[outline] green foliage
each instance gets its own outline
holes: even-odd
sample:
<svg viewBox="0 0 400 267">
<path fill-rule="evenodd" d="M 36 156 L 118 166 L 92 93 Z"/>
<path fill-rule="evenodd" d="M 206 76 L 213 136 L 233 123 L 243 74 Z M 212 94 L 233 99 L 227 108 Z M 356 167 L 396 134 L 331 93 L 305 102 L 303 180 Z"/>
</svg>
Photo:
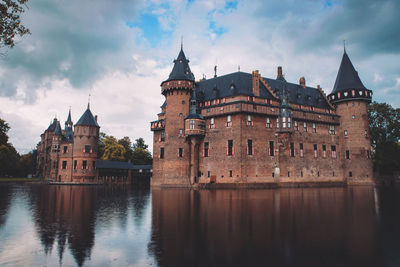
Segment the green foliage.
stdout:
<svg viewBox="0 0 400 267">
<path fill-rule="evenodd" d="M 103 160 L 116 161 L 125 161 L 125 159 L 124 155 L 126 152 L 125 147 L 118 143 L 118 142 L 116 138 L 112 136 L 106 136 L 104 140 L 104 152 L 101 159 Z"/>
<path fill-rule="evenodd" d="M 130 139 L 130 138 L 126 136 L 121 139 L 117 140 L 119 141 L 117 142 L 125 148 L 125 153 L 124 155 L 125 161 L 130 161 L 132 158 L 133 153 L 131 140 Z"/>
<path fill-rule="evenodd" d="M 106 139 L 106 134 L 102 132 L 99 133 L 98 146 L 98 153 L 97 158 L 100 159 L 103 157 L 105 144 L 104 143 L 105 137 Z"/>
<path fill-rule="evenodd" d="M 368 107 L 369 119 L 370 133 L 373 150 L 374 169 L 381 174 L 389 175 L 396 171 L 400 171 L 400 149 L 399 145 L 400 135 L 400 109 L 395 109 L 391 106 L 385 103 L 380 103 L 374 102 Z"/>
<path fill-rule="evenodd" d="M 34 161 L 33 157 L 32 152 L 29 152 L 29 153 L 22 155 L 19 159 L 18 172 L 19 176 L 24 177 L 25 177 L 29 174 L 32 174 L 36 171 L 32 168 L 34 168 Z"/>
<path fill-rule="evenodd" d="M 146 149 L 138 147 L 133 151 L 132 161 L 134 165 L 151 165 L 152 163 L 152 156 L 150 152 Z"/>
<path fill-rule="evenodd" d="M 137 148 L 141 148 L 146 150 L 148 147 L 149 146 L 145 144 L 144 139 L 140 137 L 141 138 L 139 138 L 135 140 L 135 144 L 133 146 L 133 150 L 135 150 Z"/>
<path fill-rule="evenodd" d="M 0 3 L 0 47 L 8 47 L 12 48 L 15 44 L 14 40 L 17 35 L 21 37 L 25 35 L 30 33 L 29 29 L 22 25 L 20 15 L 25 12 L 24 7 L 28 0 L 3 0 Z"/>
<path fill-rule="evenodd" d="M 8 142 L 8 137 L 7 133 L 10 128 L 8 124 L 3 120 L 0 117 L 0 145 L 6 145 Z"/>
<path fill-rule="evenodd" d="M 16 175 L 18 171 L 19 155 L 13 146 L 9 144 L 5 144 L 7 145 L 0 145 L 0 177 L 10 176 L 14 176 Z"/>
</svg>

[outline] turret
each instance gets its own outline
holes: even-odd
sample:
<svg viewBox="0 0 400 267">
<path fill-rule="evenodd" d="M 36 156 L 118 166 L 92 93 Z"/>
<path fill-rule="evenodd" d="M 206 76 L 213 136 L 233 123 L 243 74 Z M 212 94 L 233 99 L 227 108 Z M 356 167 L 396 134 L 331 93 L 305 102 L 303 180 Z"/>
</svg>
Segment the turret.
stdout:
<svg viewBox="0 0 400 267">
<path fill-rule="evenodd" d="M 68 115 L 67 121 L 65 123 L 65 136 L 66 140 L 71 141 L 73 140 L 73 123 L 71 117 L 71 110 L 70 108 Z"/>
<path fill-rule="evenodd" d="M 291 108 L 289 104 L 289 93 L 287 89 L 287 85 L 285 80 L 283 80 L 284 86 L 283 84 L 283 89 L 280 97 L 281 99 L 281 103 L 279 109 L 279 114 L 277 123 L 279 126 L 278 132 L 292 132 L 292 112 Z"/>
<path fill-rule="evenodd" d="M 340 117 L 340 127 L 336 134 L 338 134 L 341 145 L 339 158 L 344 162 L 344 177 L 350 183 L 371 183 L 373 176 L 372 162 L 370 154 L 371 145 L 370 140 L 367 106 L 371 101 L 372 95 L 372 91 L 365 88 L 358 75 L 345 50 L 344 52 L 337 77 L 332 91 L 328 98 L 332 104 L 336 107 L 336 112 Z"/>
<path fill-rule="evenodd" d="M 188 184 L 188 179 L 177 181 L 172 180 L 177 177 L 189 177 L 187 162 L 189 146 L 185 138 L 185 119 L 189 114 L 190 99 L 194 86 L 194 76 L 189 67 L 189 60 L 185 57 L 182 45 L 178 57 L 173 61 L 174 65 L 168 79 L 161 83 L 161 92 L 165 97 L 165 105 L 163 105 L 165 112 L 164 119 L 160 119 L 151 124 L 154 132 L 153 147 L 154 158 L 158 158 L 160 160 L 154 160 L 153 165 L 153 169 L 154 177 L 161 177 L 165 181 L 152 179 L 152 184 L 163 183 L 167 181 L 174 183 Z M 165 168 L 163 163 L 164 159 L 169 162 L 169 166 Z"/>
<path fill-rule="evenodd" d="M 89 103 L 87 109 L 78 121 L 74 126 L 74 137 L 73 160 L 73 177 L 74 181 L 79 182 L 84 182 L 94 178 L 95 174 L 98 144 L 99 130 L 100 126 L 98 124 L 96 119 L 91 112 Z"/>
</svg>

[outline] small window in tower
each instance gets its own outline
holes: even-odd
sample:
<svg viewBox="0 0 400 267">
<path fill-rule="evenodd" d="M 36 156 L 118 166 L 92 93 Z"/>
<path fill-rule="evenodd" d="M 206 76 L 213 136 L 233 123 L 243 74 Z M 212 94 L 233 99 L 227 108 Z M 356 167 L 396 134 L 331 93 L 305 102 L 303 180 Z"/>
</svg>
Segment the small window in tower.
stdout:
<svg viewBox="0 0 400 267">
<path fill-rule="evenodd" d="M 183 148 L 179 148 L 178 153 L 178 155 L 181 159 L 183 156 Z"/>
<path fill-rule="evenodd" d="M 318 156 L 317 148 L 317 144 L 315 144 L 313 145 L 314 151 L 314 158 L 317 158 Z"/>
<path fill-rule="evenodd" d="M 86 153 L 90 153 L 91 147 L 90 145 L 85 145 L 84 153 L 85 152 Z"/>
<path fill-rule="evenodd" d="M 66 169 L 67 167 L 67 161 L 63 161 L 62 164 L 62 169 Z"/>
<path fill-rule="evenodd" d="M 247 125 L 250 126 L 252 125 L 252 120 L 251 115 L 247 115 Z"/>
<path fill-rule="evenodd" d="M 160 156 L 159 154 L 160 159 L 163 159 L 164 157 L 164 149 L 162 146 L 160 149 Z"/>
<path fill-rule="evenodd" d="M 209 157 L 209 142 L 205 142 L 204 145 L 204 157 Z"/>
<path fill-rule="evenodd" d="M 291 119 L 289 116 L 287 119 L 287 127 L 290 128 L 291 128 Z"/>
<path fill-rule="evenodd" d="M 316 127 L 316 123 L 312 123 L 313 132 L 316 133 L 317 131 Z"/>
<path fill-rule="evenodd" d="M 209 128 L 214 129 L 215 127 L 215 120 L 213 116 L 211 119 L 210 117 L 210 124 Z"/>
<path fill-rule="evenodd" d="M 346 150 L 346 159 L 350 159 L 350 151 L 348 150 Z"/>
<path fill-rule="evenodd" d="M 276 128 L 279 129 L 280 127 L 279 122 L 279 118 L 277 118 L 276 121 Z"/>
<path fill-rule="evenodd" d="M 282 128 L 286 128 L 286 117 L 283 117 L 282 120 Z"/>
<path fill-rule="evenodd" d="M 74 169 L 77 169 L 77 160 L 74 160 Z"/>
<path fill-rule="evenodd" d="M 67 151 L 68 147 L 66 146 L 63 147 L 63 152 L 64 154 L 68 152 Z"/>
<path fill-rule="evenodd" d="M 227 127 L 231 127 L 232 126 L 231 115 L 227 115 L 227 121 L 226 125 Z"/>
<path fill-rule="evenodd" d="M 233 175 L 233 171 L 231 169 L 229 172 L 229 177 L 232 177 Z"/>
<path fill-rule="evenodd" d="M 303 122 L 303 127 L 305 132 L 307 132 L 307 123 L 305 122 Z"/>
<path fill-rule="evenodd" d="M 335 126 L 334 125 L 330 125 L 329 128 L 329 132 L 331 135 L 335 135 Z"/>
<path fill-rule="evenodd" d="M 304 157 L 304 150 L 303 143 L 300 143 L 299 145 L 300 153 L 300 157 Z"/>
<path fill-rule="evenodd" d="M 323 149 L 322 153 L 322 157 L 325 158 L 326 158 L 326 145 L 324 145 L 326 144 L 322 145 L 322 151 Z"/>
<path fill-rule="evenodd" d="M 348 131 L 346 130 L 344 130 L 344 137 L 348 137 Z"/>
<path fill-rule="evenodd" d="M 268 116 L 266 119 L 266 126 L 267 128 L 271 128 L 270 118 Z"/>
<path fill-rule="evenodd" d="M 189 123 L 189 128 L 191 129 L 195 129 L 195 120 L 190 120 Z"/>
<path fill-rule="evenodd" d="M 270 156 L 274 156 L 274 141 L 270 141 L 269 144 L 269 154 Z"/>
<path fill-rule="evenodd" d="M 185 102 L 186 101 L 182 100 L 182 104 L 185 104 Z"/>
<path fill-rule="evenodd" d="M 249 155 L 253 155 L 253 147 L 252 140 L 250 139 L 248 140 L 247 153 Z"/>
<path fill-rule="evenodd" d="M 181 113 L 179 113 L 179 117 L 183 117 L 183 114 Z"/>
<path fill-rule="evenodd" d="M 82 163 L 82 169 L 87 169 L 87 160 L 83 160 Z"/>
<path fill-rule="evenodd" d="M 179 137 L 183 137 L 183 129 L 179 129 Z"/>
<path fill-rule="evenodd" d="M 296 121 L 294 121 L 294 129 L 297 130 L 298 130 L 298 122 Z"/>
<path fill-rule="evenodd" d="M 355 115 L 352 115 L 352 119 L 355 119 Z"/>
<path fill-rule="evenodd" d="M 292 141 L 290 144 L 290 155 L 291 157 L 295 157 L 295 153 L 294 144 Z"/>
<path fill-rule="evenodd" d="M 228 156 L 232 156 L 233 154 L 234 149 L 233 144 L 233 140 L 228 140 L 227 154 Z"/>
<path fill-rule="evenodd" d="M 337 146 L 333 145 L 331 147 L 331 154 L 332 152 L 331 156 L 332 158 L 336 158 L 337 157 L 336 152 L 336 147 Z"/>
<path fill-rule="evenodd" d="M 160 140 L 161 142 L 165 141 L 165 131 L 161 131 L 161 132 L 160 136 L 161 134 Z"/>
</svg>

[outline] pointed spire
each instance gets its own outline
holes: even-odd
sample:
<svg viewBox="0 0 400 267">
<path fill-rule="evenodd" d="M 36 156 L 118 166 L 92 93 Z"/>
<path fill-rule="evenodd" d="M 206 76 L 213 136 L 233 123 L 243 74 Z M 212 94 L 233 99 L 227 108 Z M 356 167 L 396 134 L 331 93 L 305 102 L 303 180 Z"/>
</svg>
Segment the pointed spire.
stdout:
<svg viewBox="0 0 400 267">
<path fill-rule="evenodd" d="M 69 109 L 68 118 L 67 116 L 67 121 L 64 123 L 67 125 L 71 125 L 71 127 L 73 123 L 71 117 L 71 106 Z"/>
<path fill-rule="evenodd" d="M 87 109 L 90 109 L 90 99 L 91 95 L 89 93 L 88 98 L 88 102 Z"/>
<path fill-rule="evenodd" d="M 61 135 L 62 133 L 60 123 L 61 122 L 57 121 L 56 124 L 54 132 L 54 135 Z"/>
<path fill-rule="evenodd" d="M 185 80 L 194 81 L 194 76 L 190 69 L 189 65 L 189 61 L 186 57 L 183 51 L 183 43 L 181 43 L 181 49 L 176 60 L 174 60 L 174 66 L 169 76 L 169 78 L 165 81 L 163 83 L 168 81 L 177 80 Z"/>
<path fill-rule="evenodd" d="M 354 67 L 345 50 L 344 51 L 343 56 L 334 86 L 332 92 L 333 93 L 335 93 L 351 89 L 366 89 L 359 77 L 357 72 Z"/>
</svg>

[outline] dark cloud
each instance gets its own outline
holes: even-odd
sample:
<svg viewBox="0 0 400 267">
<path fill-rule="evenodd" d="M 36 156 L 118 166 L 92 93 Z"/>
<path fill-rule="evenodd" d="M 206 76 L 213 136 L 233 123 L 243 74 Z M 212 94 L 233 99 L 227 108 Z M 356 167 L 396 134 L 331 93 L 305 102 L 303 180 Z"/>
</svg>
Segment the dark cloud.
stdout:
<svg viewBox="0 0 400 267">
<path fill-rule="evenodd" d="M 0 96 L 15 96 L 17 86 L 22 83 L 29 84 L 31 99 L 34 99 L 34 89 L 53 79 L 67 79 L 73 87 L 77 88 L 89 86 L 109 69 L 128 69 L 133 67 L 130 56 L 134 48 L 135 31 L 126 26 L 126 21 L 134 19 L 137 15 L 137 11 L 143 3 L 139 1 L 89 1 L 37 0 L 29 2 L 29 8 L 26 12 L 23 21 L 30 29 L 32 34 L 20 41 L 16 47 L 8 51 L 8 55 L 0 62 L 0 73 L 1 87 Z"/>
</svg>

